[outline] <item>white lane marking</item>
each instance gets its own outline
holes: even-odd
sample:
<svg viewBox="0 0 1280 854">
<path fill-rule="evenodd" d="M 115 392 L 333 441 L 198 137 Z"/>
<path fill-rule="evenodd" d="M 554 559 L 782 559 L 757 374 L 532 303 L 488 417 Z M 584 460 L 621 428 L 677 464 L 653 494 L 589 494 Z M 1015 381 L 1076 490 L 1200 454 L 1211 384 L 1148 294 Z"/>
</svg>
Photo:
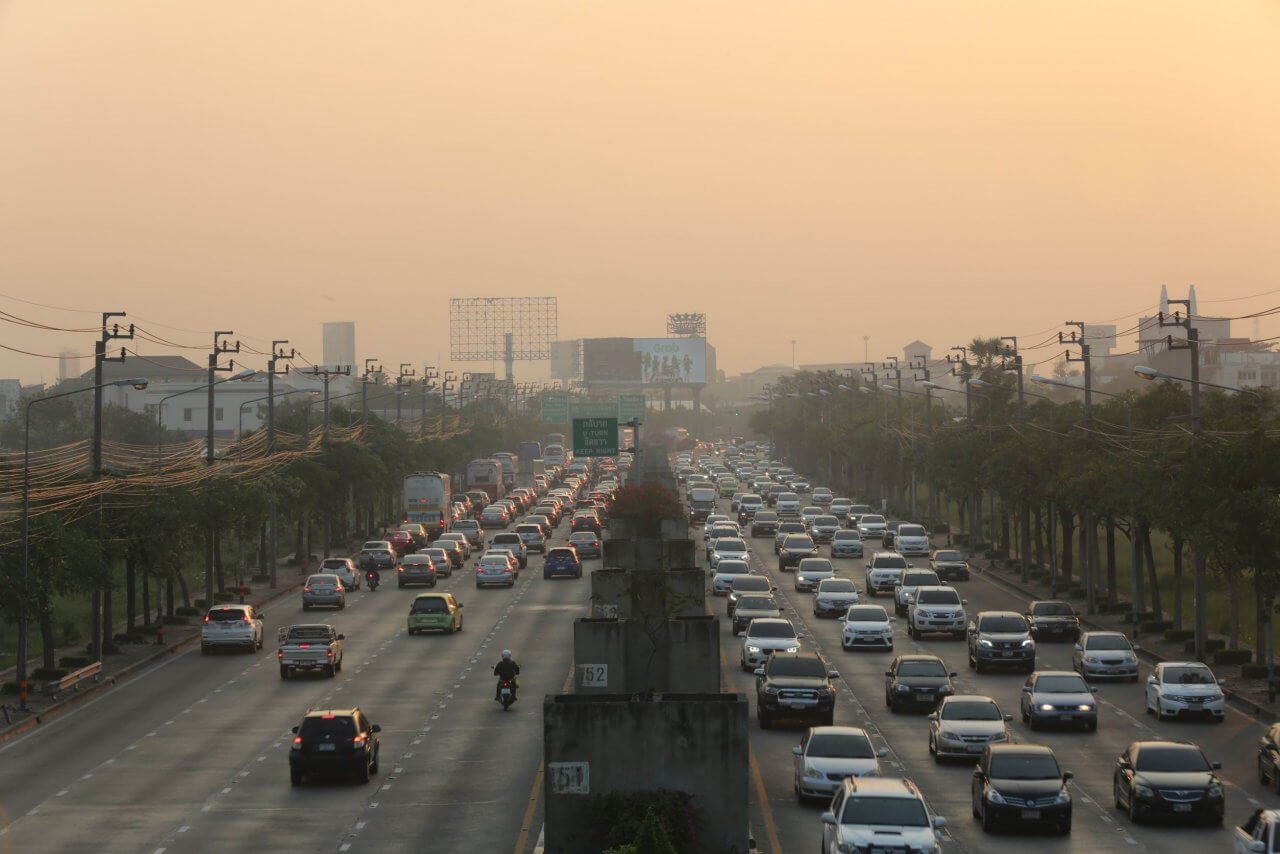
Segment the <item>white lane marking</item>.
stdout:
<svg viewBox="0 0 1280 854">
<path fill-rule="evenodd" d="M 179 827 L 177 831 L 179 833 L 187 833 L 190 829 L 190 825 L 184 825 Z"/>
</svg>

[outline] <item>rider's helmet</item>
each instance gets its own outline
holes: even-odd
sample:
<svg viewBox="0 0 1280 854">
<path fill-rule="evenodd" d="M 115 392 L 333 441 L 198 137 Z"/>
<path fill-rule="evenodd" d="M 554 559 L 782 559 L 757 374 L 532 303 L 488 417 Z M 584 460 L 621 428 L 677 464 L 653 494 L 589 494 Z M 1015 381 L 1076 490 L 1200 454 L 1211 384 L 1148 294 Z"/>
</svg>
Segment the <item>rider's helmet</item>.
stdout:
<svg viewBox="0 0 1280 854">
<path fill-rule="evenodd" d="M 512 657 L 512 653 L 510 650 L 504 649 L 501 654 L 501 657 L 505 660 L 510 660 Z"/>
</svg>

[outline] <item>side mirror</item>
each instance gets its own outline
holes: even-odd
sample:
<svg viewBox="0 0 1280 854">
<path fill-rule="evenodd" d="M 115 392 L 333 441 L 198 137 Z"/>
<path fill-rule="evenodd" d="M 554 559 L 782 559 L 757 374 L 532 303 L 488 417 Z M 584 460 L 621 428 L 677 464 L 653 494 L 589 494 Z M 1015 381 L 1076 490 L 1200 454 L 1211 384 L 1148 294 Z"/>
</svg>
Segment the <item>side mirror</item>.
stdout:
<svg viewBox="0 0 1280 854">
<path fill-rule="evenodd" d="M 292 733 L 297 734 L 299 731 L 300 727 L 298 726 L 294 726 L 290 729 Z"/>
<path fill-rule="evenodd" d="M 1069 771 L 1064 772 L 1062 776 L 1064 783 L 1069 781 L 1073 779 L 1074 777 L 1073 773 Z"/>
<path fill-rule="evenodd" d="M 834 825 L 837 823 L 833 812 L 827 811 L 821 814 L 821 822 L 825 825 Z"/>
<path fill-rule="evenodd" d="M 972 776 L 976 779 L 983 780 L 984 774 L 981 768 L 974 768 Z"/>
<path fill-rule="evenodd" d="M 839 672 L 835 670 L 829 670 L 827 675 L 829 679 L 836 679 L 840 678 Z"/>
<path fill-rule="evenodd" d="M 763 677 L 765 674 L 765 669 L 762 667 L 757 668 L 753 671 L 755 676 L 759 677 Z"/>
<path fill-rule="evenodd" d="M 1225 680 L 1223 679 L 1217 679 L 1217 683 L 1220 687 L 1225 685 Z"/>
<path fill-rule="evenodd" d="M 340 641 L 345 640 L 345 634 L 340 633 L 336 635 L 336 639 Z"/>
<path fill-rule="evenodd" d="M 877 758 L 883 758 L 889 754 L 889 749 L 886 747 L 881 747 L 876 750 L 876 754 Z"/>
<path fill-rule="evenodd" d="M 456 605 L 459 608 L 463 608 L 464 606 L 465 605 L 461 602 L 457 602 Z"/>
<path fill-rule="evenodd" d="M 958 672 L 950 672 L 949 675 L 950 678 L 956 678 L 958 674 L 956 673 Z"/>
<path fill-rule="evenodd" d="M 1092 693 L 1096 693 L 1099 691 L 1098 690 L 1097 686 L 1091 685 L 1089 686 L 1088 687 L 1090 692 Z"/>
<path fill-rule="evenodd" d="M 1147 685 L 1156 685 L 1157 683 L 1156 677 L 1154 675 L 1150 675 L 1147 679 Z"/>
<path fill-rule="evenodd" d="M 278 642 L 283 642 L 285 639 L 287 633 L 285 628 L 281 627 L 277 632 L 277 638 Z"/>
<path fill-rule="evenodd" d="M 968 600 L 966 599 L 962 599 L 961 603 L 962 605 L 966 605 L 968 604 Z"/>
<path fill-rule="evenodd" d="M 1122 770 L 1132 770 L 1132 766 L 1130 762 L 1126 760 L 1122 759 L 1117 762 L 1117 767 Z"/>
<path fill-rule="evenodd" d="M 797 639 L 802 639 L 806 637 L 806 633 L 797 633 L 797 636 L 796 634 Z"/>
<path fill-rule="evenodd" d="M 1214 770 L 1221 770 L 1222 766 L 1221 762 L 1216 761 L 1211 763 L 1211 768 Z"/>
<path fill-rule="evenodd" d="M 1083 648 L 1079 643 L 1073 645 L 1073 651 L 1079 653 L 1083 652 Z"/>
<path fill-rule="evenodd" d="M 371 727 L 371 731 L 374 733 L 378 733 L 381 732 L 381 726 L 374 723 Z"/>
<path fill-rule="evenodd" d="M 741 638 L 745 638 L 746 636 L 746 631 L 737 632 L 736 637 Z"/>
<path fill-rule="evenodd" d="M 947 822 L 945 818 L 937 815 L 934 819 L 933 823 L 934 827 L 940 829 L 946 826 Z"/>
<path fill-rule="evenodd" d="M 794 756 L 803 756 L 803 751 L 800 746 L 796 746 L 791 749 Z"/>
<path fill-rule="evenodd" d="M 1006 714 L 1003 716 L 1006 723 L 1011 722 L 1012 722 L 1013 718 L 1014 717 L 1010 714 Z"/>
<path fill-rule="evenodd" d="M 927 716 L 927 720 L 936 721 L 940 718 L 939 717 L 937 712 L 932 712 Z"/>
<path fill-rule="evenodd" d="M 886 670 L 883 674 L 887 677 L 893 678 L 894 674 L 892 670 Z"/>
</svg>

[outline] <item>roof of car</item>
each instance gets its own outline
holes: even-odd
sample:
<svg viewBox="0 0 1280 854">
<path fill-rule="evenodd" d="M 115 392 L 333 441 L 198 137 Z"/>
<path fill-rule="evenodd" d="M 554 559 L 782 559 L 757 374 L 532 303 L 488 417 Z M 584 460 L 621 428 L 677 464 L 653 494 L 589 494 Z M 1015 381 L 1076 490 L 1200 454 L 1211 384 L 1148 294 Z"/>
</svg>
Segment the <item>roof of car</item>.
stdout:
<svg viewBox="0 0 1280 854">
<path fill-rule="evenodd" d="M 1031 675 L 1036 678 L 1048 676 L 1060 677 L 1063 676 L 1071 676 L 1083 679 L 1077 671 L 1067 670 L 1036 670 Z"/>
<path fill-rule="evenodd" d="M 326 709 L 311 709 L 306 712 L 305 717 L 310 718 L 334 716 L 334 717 L 343 716 L 350 716 L 360 711 L 357 706 L 352 708 Z"/>
<path fill-rule="evenodd" d="M 938 655 L 918 653 L 916 654 L 901 654 L 897 659 L 904 662 L 909 661 L 933 661 L 942 662 L 942 660 Z"/>
<path fill-rule="evenodd" d="M 998 743 L 988 745 L 991 754 L 1040 755 L 1055 756 L 1054 752 L 1050 746 L 1027 743 Z"/>
<path fill-rule="evenodd" d="M 886 777 L 852 777 L 845 780 L 845 785 L 863 797 L 909 797 L 918 798 L 922 797 L 914 783 L 907 779 Z"/>
<path fill-rule="evenodd" d="M 976 618 L 993 617 L 1015 617 L 1023 620 L 1023 614 L 1014 611 L 1002 610 L 986 610 L 978 613 Z"/>
<path fill-rule="evenodd" d="M 955 694 L 943 698 L 942 703 L 963 701 L 974 702 L 984 702 L 998 705 L 994 699 L 986 695 L 966 694 Z"/>
</svg>

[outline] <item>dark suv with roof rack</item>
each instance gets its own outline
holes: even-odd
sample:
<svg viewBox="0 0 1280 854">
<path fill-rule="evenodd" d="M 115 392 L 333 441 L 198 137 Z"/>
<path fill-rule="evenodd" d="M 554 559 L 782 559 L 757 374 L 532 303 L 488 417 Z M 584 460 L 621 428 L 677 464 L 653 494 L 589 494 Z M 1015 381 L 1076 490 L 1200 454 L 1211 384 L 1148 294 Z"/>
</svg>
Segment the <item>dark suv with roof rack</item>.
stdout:
<svg viewBox="0 0 1280 854">
<path fill-rule="evenodd" d="M 358 708 L 314 710 L 308 712 L 300 725 L 292 728 L 293 736 L 289 758 L 291 785 L 300 786 L 306 776 L 354 776 L 359 782 L 368 783 L 371 775 L 378 772 L 381 727 L 370 722 L 365 714 Z"/>
</svg>

